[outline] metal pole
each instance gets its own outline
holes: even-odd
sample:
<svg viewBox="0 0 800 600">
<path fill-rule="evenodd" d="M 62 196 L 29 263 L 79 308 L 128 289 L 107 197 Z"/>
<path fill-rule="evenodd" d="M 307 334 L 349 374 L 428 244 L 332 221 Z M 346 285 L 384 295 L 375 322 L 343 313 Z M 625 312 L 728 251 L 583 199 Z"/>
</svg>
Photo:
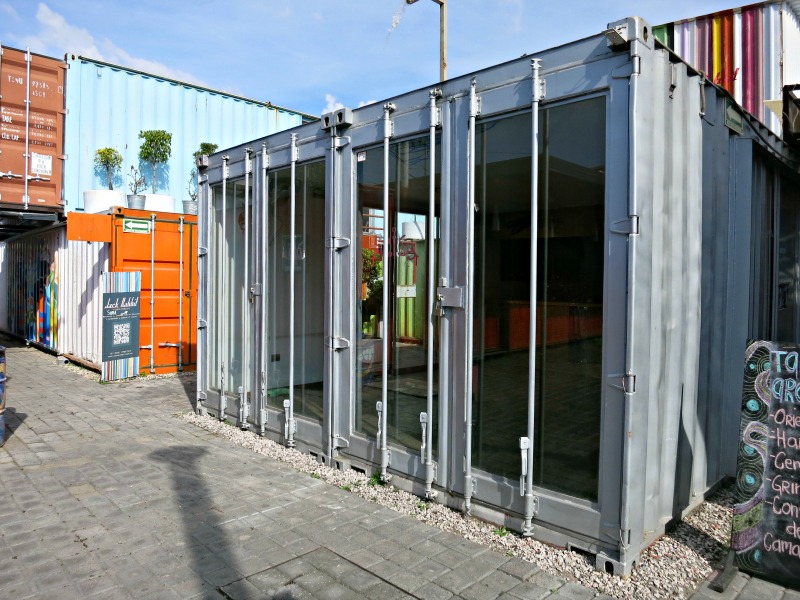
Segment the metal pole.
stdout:
<svg viewBox="0 0 800 600">
<path fill-rule="evenodd" d="M 23 199 L 24 209 L 27 210 L 29 205 L 29 145 L 30 135 L 29 131 L 30 127 L 30 104 L 31 106 L 30 93 L 31 83 L 30 79 L 31 57 L 30 50 L 26 49 L 26 97 L 25 101 L 26 107 L 25 134 L 25 172 L 24 195 Z"/>
<path fill-rule="evenodd" d="M 328 269 L 330 284 L 327 292 L 329 296 L 328 307 L 328 319 L 330 336 L 335 339 L 337 329 L 334 324 L 334 303 L 339 300 L 336 291 L 336 250 L 334 242 L 339 231 L 337 218 L 340 211 L 335 208 L 330 211 L 330 223 L 326 222 L 326 228 L 330 228 L 328 232 Z M 336 352 L 333 342 L 328 347 L 328 373 L 329 389 L 326 395 L 327 401 L 326 428 L 328 448 L 328 466 L 335 467 L 334 459 L 336 427 L 334 422 L 335 414 L 334 400 L 338 384 L 337 370 L 334 368 Z M 325 175 L 328 182 L 327 198 L 335 207 L 339 200 L 338 193 L 339 187 L 336 179 L 338 171 L 336 145 L 337 129 L 332 127 L 330 133 L 330 159 L 328 163 L 331 171 Z"/>
<path fill-rule="evenodd" d="M 266 304 L 267 268 L 269 255 L 268 232 L 268 178 L 267 171 L 269 158 L 267 154 L 266 144 L 262 142 L 261 187 L 261 201 L 260 216 L 261 230 L 259 235 L 262 256 L 260 281 L 262 286 L 260 300 L 261 313 L 260 320 L 260 380 L 258 424 L 260 435 L 264 435 L 267 416 L 266 407 L 267 379 L 268 375 L 266 366 L 268 358 L 267 317 Z"/>
<path fill-rule="evenodd" d="M 469 515 L 471 510 L 471 499 L 473 492 L 472 463 L 472 408 L 473 394 L 472 385 L 474 324 L 473 326 L 474 303 L 474 277 L 475 243 L 474 239 L 475 203 L 475 154 L 476 118 L 479 113 L 478 100 L 476 89 L 476 79 L 474 76 L 471 81 L 469 101 L 468 179 L 467 226 L 468 253 L 467 296 L 467 308 L 465 314 L 466 323 L 465 380 L 465 388 L 464 425 L 465 429 L 464 494 L 464 512 Z"/>
<path fill-rule="evenodd" d="M 389 197 L 389 176 L 390 140 L 393 134 L 393 125 L 390 116 L 395 109 L 394 103 L 386 103 L 384 107 L 384 174 L 383 217 L 384 221 L 383 230 L 383 284 L 382 311 L 383 324 L 382 339 L 382 369 L 381 402 L 377 408 L 380 422 L 378 440 L 381 452 L 381 481 L 389 482 L 391 478 L 387 471 L 389 463 L 389 452 L 387 443 L 388 383 L 388 363 L 389 349 L 388 345 L 390 333 L 389 328 L 389 293 L 388 284 L 391 280 L 390 273 L 392 246 L 390 238 Z"/>
<path fill-rule="evenodd" d="M 432 489 L 432 484 L 434 480 L 434 467 L 432 455 L 433 427 L 434 422 L 433 415 L 434 406 L 433 399 L 434 369 L 434 325 L 436 316 L 435 295 L 436 291 L 435 286 L 435 243 L 436 157 L 435 147 L 436 135 L 436 128 L 440 121 L 436 101 L 442 94 L 439 88 L 430 91 L 430 118 L 429 135 L 430 155 L 429 178 L 429 197 L 427 237 L 428 259 L 427 295 L 428 309 L 427 338 L 427 424 L 425 430 L 424 446 L 427 451 L 426 455 L 421 457 L 425 465 L 426 480 L 425 485 L 425 495 L 426 499 L 432 499 L 437 494 Z"/>
<path fill-rule="evenodd" d="M 183 262 L 184 220 L 184 216 L 181 214 L 179 225 L 179 283 L 179 319 L 178 344 L 178 371 L 183 371 L 182 357 L 182 344 L 183 340 L 182 336 L 183 318 L 182 320 L 183 312 Z"/>
<path fill-rule="evenodd" d="M 218 417 L 221 422 L 225 419 L 226 405 L 225 372 L 225 359 L 228 347 L 225 338 L 227 331 L 225 320 L 228 313 L 228 304 L 226 284 L 227 270 L 226 242 L 227 212 L 227 190 L 228 168 L 228 156 L 223 156 L 222 168 L 223 172 L 222 185 L 222 218 L 219 248 L 220 282 L 220 301 L 218 305 L 218 330 L 219 334 L 218 355 L 220 362 L 220 400 Z"/>
<path fill-rule="evenodd" d="M 624 565 L 628 562 L 628 553 L 630 546 L 630 491 L 633 469 L 632 445 L 633 441 L 633 396 L 635 392 L 634 361 L 634 339 L 635 305 L 634 286 L 637 276 L 637 234 L 633 233 L 629 238 L 628 252 L 627 303 L 625 367 L 625 373 L 623 377 L 624 409 L 623 461 L 621 489 L 620 526 L 620 563 Z M 629 174 L 629 218 L 638 215 L 637 174 L 637 141 L 638 77 L 640 70 L 639 41 L 634 39 L 631 44 L 631 54 L 633 67 L 629 88 L 629 155 L 630 159 Z"/>
<path fill-rule="evenodd" d="M 529 339 L 528 390 L 527 448 L 520 444 L 521 449 L 526 450 L 527 474 L 523 469 L 524 484 L 524 513 L 523 536 L 533 536 L 532 520 L 535 513 L 535 506 L 533 492 L 533 463 L 535 423 L 536 364 L 536 310 L 538 266 L 538 175 L 538 122 L 539 102 L 541 98 L 540 59 L 532 59 L 532 109 L 531 118 L 532 122 L 531 195 L 530 303 L 531 311 Z"/>
<path fill-rule="evenodd" d="M 287 447 L 294 447 L 295 420 L 294 415 L 294 375 L 295 353 L 295 296 L 296 224 L 296 165 L 298 156 L 297 151 L 297 134 L 291 134 L 290 207 L 290 246 L 289 250 L 291 254 L 289 282 L 289 398 L 284 404 L 286 419 L 285 443 Z"/>
<path fill-rule="evenodd" d="M 447 0 L 435 0 L 440 6 L 440 81 L 445 81 L 447 78 L 447 39 L 448 35 L 447 14 Z"/>
<path fill-rule="evenodd" d="M 150 292 L 150 374 L 155 373 L 154 362 L 154 311 L 155 297 L 154 288 L 155 268 L 154 264 L 155 260 L 155 235 L 156 215 L 151 213 L 151 262 L 150 277 L 151 281 Z"/>
<path fill-rule="evenodd" d="M 245 166 L 244 205 L 244 249 L 243 266 L 244 276 L 240 300 L 242 308 L 243 328 L 241 371 L 240 380 L 241 386 L 239 413 L 239 428 L 247 428 L 247 420 L 249 416 L 248 387 L 250 372 L 250 323 L 249 292 L 251 288 L 250 281 L 250 254 L 249 250 L 250 236 L 250 213 L 249 209 L 250 197 L 251 150 L 247 147 L 244 152 Z"/>
</svg>

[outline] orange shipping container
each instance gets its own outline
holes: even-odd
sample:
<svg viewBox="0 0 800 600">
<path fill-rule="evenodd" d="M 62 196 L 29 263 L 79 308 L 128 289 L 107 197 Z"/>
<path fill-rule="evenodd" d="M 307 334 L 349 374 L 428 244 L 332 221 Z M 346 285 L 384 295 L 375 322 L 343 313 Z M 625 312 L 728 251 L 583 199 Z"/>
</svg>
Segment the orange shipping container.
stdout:
<svg viewBox="0 0 800 600">
<path fill-rule="evenodd" d="M 142 275 L 140 326 L 140 371 L 144 374 L 173 372 L 177 370 L 194 370 L 196 365 L 197 239 L 197 216 L 119 208 L 115 208 L 109 215 L 70 213 L 67 220 L 67 239 L 73 241 L 109 242 L 109 271 L 140 271 Z"/>
<path fill-rule="evenodd" d="M 30 208 L 34 210 L 62 211 L 63 161 L 65 102 L 65 78 L 66 62 L 16 49 L 0 47 L 0 206 Z"/>
</svg>

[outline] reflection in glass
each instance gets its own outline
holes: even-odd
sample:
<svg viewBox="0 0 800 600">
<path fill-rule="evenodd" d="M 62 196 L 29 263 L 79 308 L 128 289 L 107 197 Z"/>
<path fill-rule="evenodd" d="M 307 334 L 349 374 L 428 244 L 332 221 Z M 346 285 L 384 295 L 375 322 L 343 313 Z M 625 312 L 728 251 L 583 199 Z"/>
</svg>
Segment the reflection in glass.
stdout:
<svg viewBox="0 0 800 600">
<path fill-rule="evenodd" d="M 386 331 L 391 333 L 388 355 L 387 422 L 387 440 L 418 451 L 421 441 L 420 413 L 427 410 L 428 344 L 438 345 L 437 339 L 428 340 L 428 269 L 437 267 L 430 264 L 431 244 L 438 258 L 438 217 L 435 224 L 435 240 L 428 240 L 430 145 L 428 137 L 390 144 L 389 215 L 383 213 L 384 184 L 383 179 L 384 147 L 358 152 L 357 165 L 358 205 L 361 227 L 357 249 L 360 254 L 361 308 L 357 316 L 357 327 L 361 334 L 357 342 L 356 408 L 355 429 L 372 437 L 378 433 L 376 403 L 382 399 L 382 340 Z M 435 454 L 437 441 L 438 364 L 434 364 L 434 412 L 432 416 Z M 382 301 L 384 284 L 390 288 L 390 314 L 384 317 Z M 390 240 L 385 244 L 383 232 L 385 218 L 389 219 Z M 438 337 L 438 317 L 434 323 L 434 337 Z M 436 214 L 439 205 L 437 185 Z"/>
<path fill-rule="evenodd" d="M 295 283 L 294 322 L 294 414 L 321 421 L 323 417 L 324 318 L 325 204 L 325 162 L 296 166 L 295 199 L 295 238 L 291 239 L 291 170 L 287 168 L 269 174 L 266 242 L 268 255 L 267 272 L 267 326 L 268 354 L 265 358 L 267 378 L 267 404 L 272 407 L 282 409 L 284 399 L 289 398 L 290 332 L 290 275 L 294 258 Z"/>
<path fill-rule="evenodd" d="M 242 355 L 243 317 L 246 306 L 244 260 L 244 180 L 226 182 L 225 206 L 223 214 L 222 185 L 212 186 L 212 221 L 210 230 L 211 259 L 210 282 L 211 290 L 210 297 L 214 299 L 209 311 L 209 335 L 210 361 L 209 384 L 211 389 L 220 390 L 222 367 L 225 374 L 225 393 L 233 397 L 238 397 L 238 389 L 242 384 L 243 359 Z M 248 198 L 252 208 L 252 185 Z"/>
<path fill-rule="evenodd" d="M 520 477 L 520 460 L 517 439 L 526 435 L 530 319 L 537 322 L 534 460 L 534 485 L 593 501 L 597 499 L 600 429 L 605 190 L 605 101 L 601 97 L 543 110 L 540 114 L 540 128 L 537 296 L 533 318 L 530 295 L 531 193 L 531 115 L 527 113 L 479 124 L 476 140 L 476 204 L 475 334 L 473 372 L 473 466 L 514 480 Z"/>
</svg>

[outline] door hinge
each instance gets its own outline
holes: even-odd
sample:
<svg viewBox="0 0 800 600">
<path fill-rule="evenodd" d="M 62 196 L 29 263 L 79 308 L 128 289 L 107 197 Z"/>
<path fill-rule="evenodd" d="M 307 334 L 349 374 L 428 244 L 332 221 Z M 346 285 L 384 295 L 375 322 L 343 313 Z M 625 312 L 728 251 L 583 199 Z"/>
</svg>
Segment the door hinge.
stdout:
<svg viewBox="0 0 800 600">
<path fill-rule="evenodd" d="M 349 136 L 338 136 L 334 138 L 335 148 L 338 149 L 344 148 L 350 144 L 351 140 Z"/>
<path fill-rule="evenodd" d="M 639 219 L 638 215 L 632 215 L 625 219 L 612 223 L 610 231 L 612 233 L 624 235 L 639 235 Z"/>
<path fill-rule="evenodd" d="M 198 319 L 197 324 L 198 329 L 205 329 L 207 326 L 207 321 L 204 319 Z"/>
<path fill-rule="evenodd" d="M 208 249 L 204 247 L 198 247 L 198 256 L 202 257 L 207 255 L 208 253 Z"/>
<path fill-rule="evenodd" d="M 347 339 L 340 337 L 332 337 L 328 336 L 330 337 L 326 337 L 326 346 L 331 349 L 338 350 L 346 349 L 350 347 L 350 343 Z"/>
</svg>

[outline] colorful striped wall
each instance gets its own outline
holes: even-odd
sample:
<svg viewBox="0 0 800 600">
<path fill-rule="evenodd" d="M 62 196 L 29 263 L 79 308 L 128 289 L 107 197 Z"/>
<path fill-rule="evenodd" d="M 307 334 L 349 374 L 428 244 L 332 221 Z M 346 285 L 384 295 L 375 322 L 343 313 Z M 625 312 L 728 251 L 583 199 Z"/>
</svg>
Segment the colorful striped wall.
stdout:
<svg viewBox="0 0 800 600">
<path fill-rule="evenodd" d="M 671 23 L 654 28 L 655 36 L 690 64 L 707 75 L 709 79 L 728 90 L 744 108 L 775 132 L 780 134 L 780 119 L 766 107 L 765 101 L 781 99 L 782 85 L 800 83 L 800 1 L 792 0 L 780 2 L 764 2 L 730 10 Z"/>
</svg>

